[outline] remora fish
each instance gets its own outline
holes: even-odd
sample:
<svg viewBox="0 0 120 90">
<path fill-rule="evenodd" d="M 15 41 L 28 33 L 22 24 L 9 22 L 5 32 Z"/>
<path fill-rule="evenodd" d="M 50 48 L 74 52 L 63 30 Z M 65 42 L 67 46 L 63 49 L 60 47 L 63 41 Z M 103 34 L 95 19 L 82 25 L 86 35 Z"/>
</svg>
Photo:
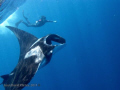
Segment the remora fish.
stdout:
<svg viewBox="0 0 120 90">
<path fill-rule="evenodd" d="M 65 39 L 64 39 L 61 37 L 57 35 L 53 34 L 48 35 L 39 39 L 36 37 L 26 32 L 14 27 L 9 26 L 5 26 L 8 28 L 15 34 L 19 42 L 20 46 L 20 54 L 18 63 L 14 70 L 9 74 L 1 76 L 4 79 L 2 83 L 4 85 L 5 89 L 6 90 L 20 90 L 25 87 L 25 85 L 29 83 L 34 75 L 35 75 L 40 65 L 41 68 L 42 67 L 49 63 L 52 56 L 52 54 L 54 50 L 56 47 L 61 46 L 65 44 Z M 52 45 L 52 41 L 59 43 L 61 44 L 56 45 Z"/>
</svg>

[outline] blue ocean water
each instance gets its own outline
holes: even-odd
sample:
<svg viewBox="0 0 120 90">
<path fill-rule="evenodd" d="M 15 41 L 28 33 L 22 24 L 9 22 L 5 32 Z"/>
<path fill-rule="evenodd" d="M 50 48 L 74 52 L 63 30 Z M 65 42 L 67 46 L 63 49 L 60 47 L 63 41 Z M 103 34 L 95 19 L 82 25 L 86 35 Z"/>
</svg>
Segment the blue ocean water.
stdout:
<svg viewBox="0 0 120 90">
<path fill-rule="evenodd" d="M 6 23 L 6 25 L 14 26 L 15 23 L 20 20 L 24 20 L 22 13 L 23 9 L 25 14 L 32 23 L 39 19 L 42 15 L 46 16 L 48 20 L 56 20 L 58 23 L 47 23 L 43 26 L 38 28 L 30 27 L 29 28 L 22 24 L 20 24 L 19 28 L 28 32 L 38 37 L 41 37 L 52 33 L 60 35 L 66 39 L 66 46 L 54 55 L 53 56 L 50 63 L 43 68 L 39 70 L 29 84 L 40 84 L 40 86 L 34 87 L 26 87 L 22 90 L 120 90 L 120 69 L 119 71 L 120 65 L 120 12 L 119 7 L 120 9 L 120 1 L 118 0 L 61 0 L 27 0 L 11 17 Z M 19 56 L 19 44 L 14 34 L 9 30 L 3 26 L 4 27 L 0 27 L 0 75 L 8 74 L 12 71 L 17 64 Z M 1 84 L 0 90 L 5 90 Z M 2 79 L 0 79 L 0 82 L 2 82 Z"/>
</svg>

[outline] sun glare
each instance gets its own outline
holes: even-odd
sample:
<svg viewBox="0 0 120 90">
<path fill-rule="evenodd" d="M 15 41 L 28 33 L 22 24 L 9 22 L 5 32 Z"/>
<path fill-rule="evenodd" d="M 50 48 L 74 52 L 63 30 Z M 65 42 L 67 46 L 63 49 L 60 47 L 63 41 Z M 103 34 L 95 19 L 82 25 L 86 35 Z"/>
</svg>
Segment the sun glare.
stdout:
<svg viewBox="0 0 120 90">
<path fill-rule="evenodd" d="M 12 25 L 12 23 L 9 23 L 15 20 L 16 18 L 16 13 L 15 12 L 9 16 L 1 25 L 0 23 L 0 34 L 4 34 L 8 32 L 8 30 L 4 27 L 7 26 Z"/>
<path fill-rule="evenodd" d="M 1 24 L 0 25 L 0 26 L 4 26 L 9 25 L 8 21 L 16 18 L 14 17 L 16 16 L 14 12 L 13 14 L 12 14 Z"/>
</svg>

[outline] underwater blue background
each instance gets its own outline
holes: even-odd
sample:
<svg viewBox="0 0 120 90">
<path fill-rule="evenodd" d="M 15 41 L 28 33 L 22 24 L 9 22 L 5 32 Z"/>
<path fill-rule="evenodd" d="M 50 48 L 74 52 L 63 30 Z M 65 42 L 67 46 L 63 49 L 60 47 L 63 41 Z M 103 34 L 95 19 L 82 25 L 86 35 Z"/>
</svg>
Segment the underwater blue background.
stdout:
<svg viewBox="0 0 120 90">
<path fill-rule="evenodd" d="M 27 27 L 20 23 L 19 28 L 28 32 L 40 38 L 41 37 L 52 33 L 57 34 L 61 36 L 66 39 L 66 46 L 54 55 L 53 56 L 50 63 L 43 68 L 38 71 L 29 84 L 40 84 L 40 87 L 26 87 L 22 90 L 120 90 L 120 1 L 118 0 L 28 0 L 14 13 L 12 18 L 8 20 L 6 25 L 14 26 L 15 23 L 21 19 L 25 21 L 22 15 L 23 9 L 26 17 L 27 16 L 31 23 L 33 23 L 37 20 L 43 15 L 47 17 L 47 20 L 56 20 L 58 23 L 46 23 L 44 26 L 36 28 L 32 27 Z M 17 64 L 19 56 L 19 44 L 14 34 L 9 30 L 2 25 L 0 28 L 0 75 L 8 74 L 14 69 Z M 4 90 L 4 88 L 1 84 L 0 90 Z M 0 79 L 1 83 L 3 79 Z"/>
</svg>

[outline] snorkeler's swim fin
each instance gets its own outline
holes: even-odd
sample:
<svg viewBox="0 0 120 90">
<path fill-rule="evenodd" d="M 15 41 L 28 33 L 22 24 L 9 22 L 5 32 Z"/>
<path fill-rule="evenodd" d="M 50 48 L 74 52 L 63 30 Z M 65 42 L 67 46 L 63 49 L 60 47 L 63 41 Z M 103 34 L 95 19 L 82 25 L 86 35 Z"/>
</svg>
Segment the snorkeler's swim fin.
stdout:
<svg viewBox="0 0 120 90">
<path fill-rule="evenodd" d="M 15 25 L 17 28 L 22 21 L 23 23 L 23 20 L 18 21 Z"/>
</svg>

